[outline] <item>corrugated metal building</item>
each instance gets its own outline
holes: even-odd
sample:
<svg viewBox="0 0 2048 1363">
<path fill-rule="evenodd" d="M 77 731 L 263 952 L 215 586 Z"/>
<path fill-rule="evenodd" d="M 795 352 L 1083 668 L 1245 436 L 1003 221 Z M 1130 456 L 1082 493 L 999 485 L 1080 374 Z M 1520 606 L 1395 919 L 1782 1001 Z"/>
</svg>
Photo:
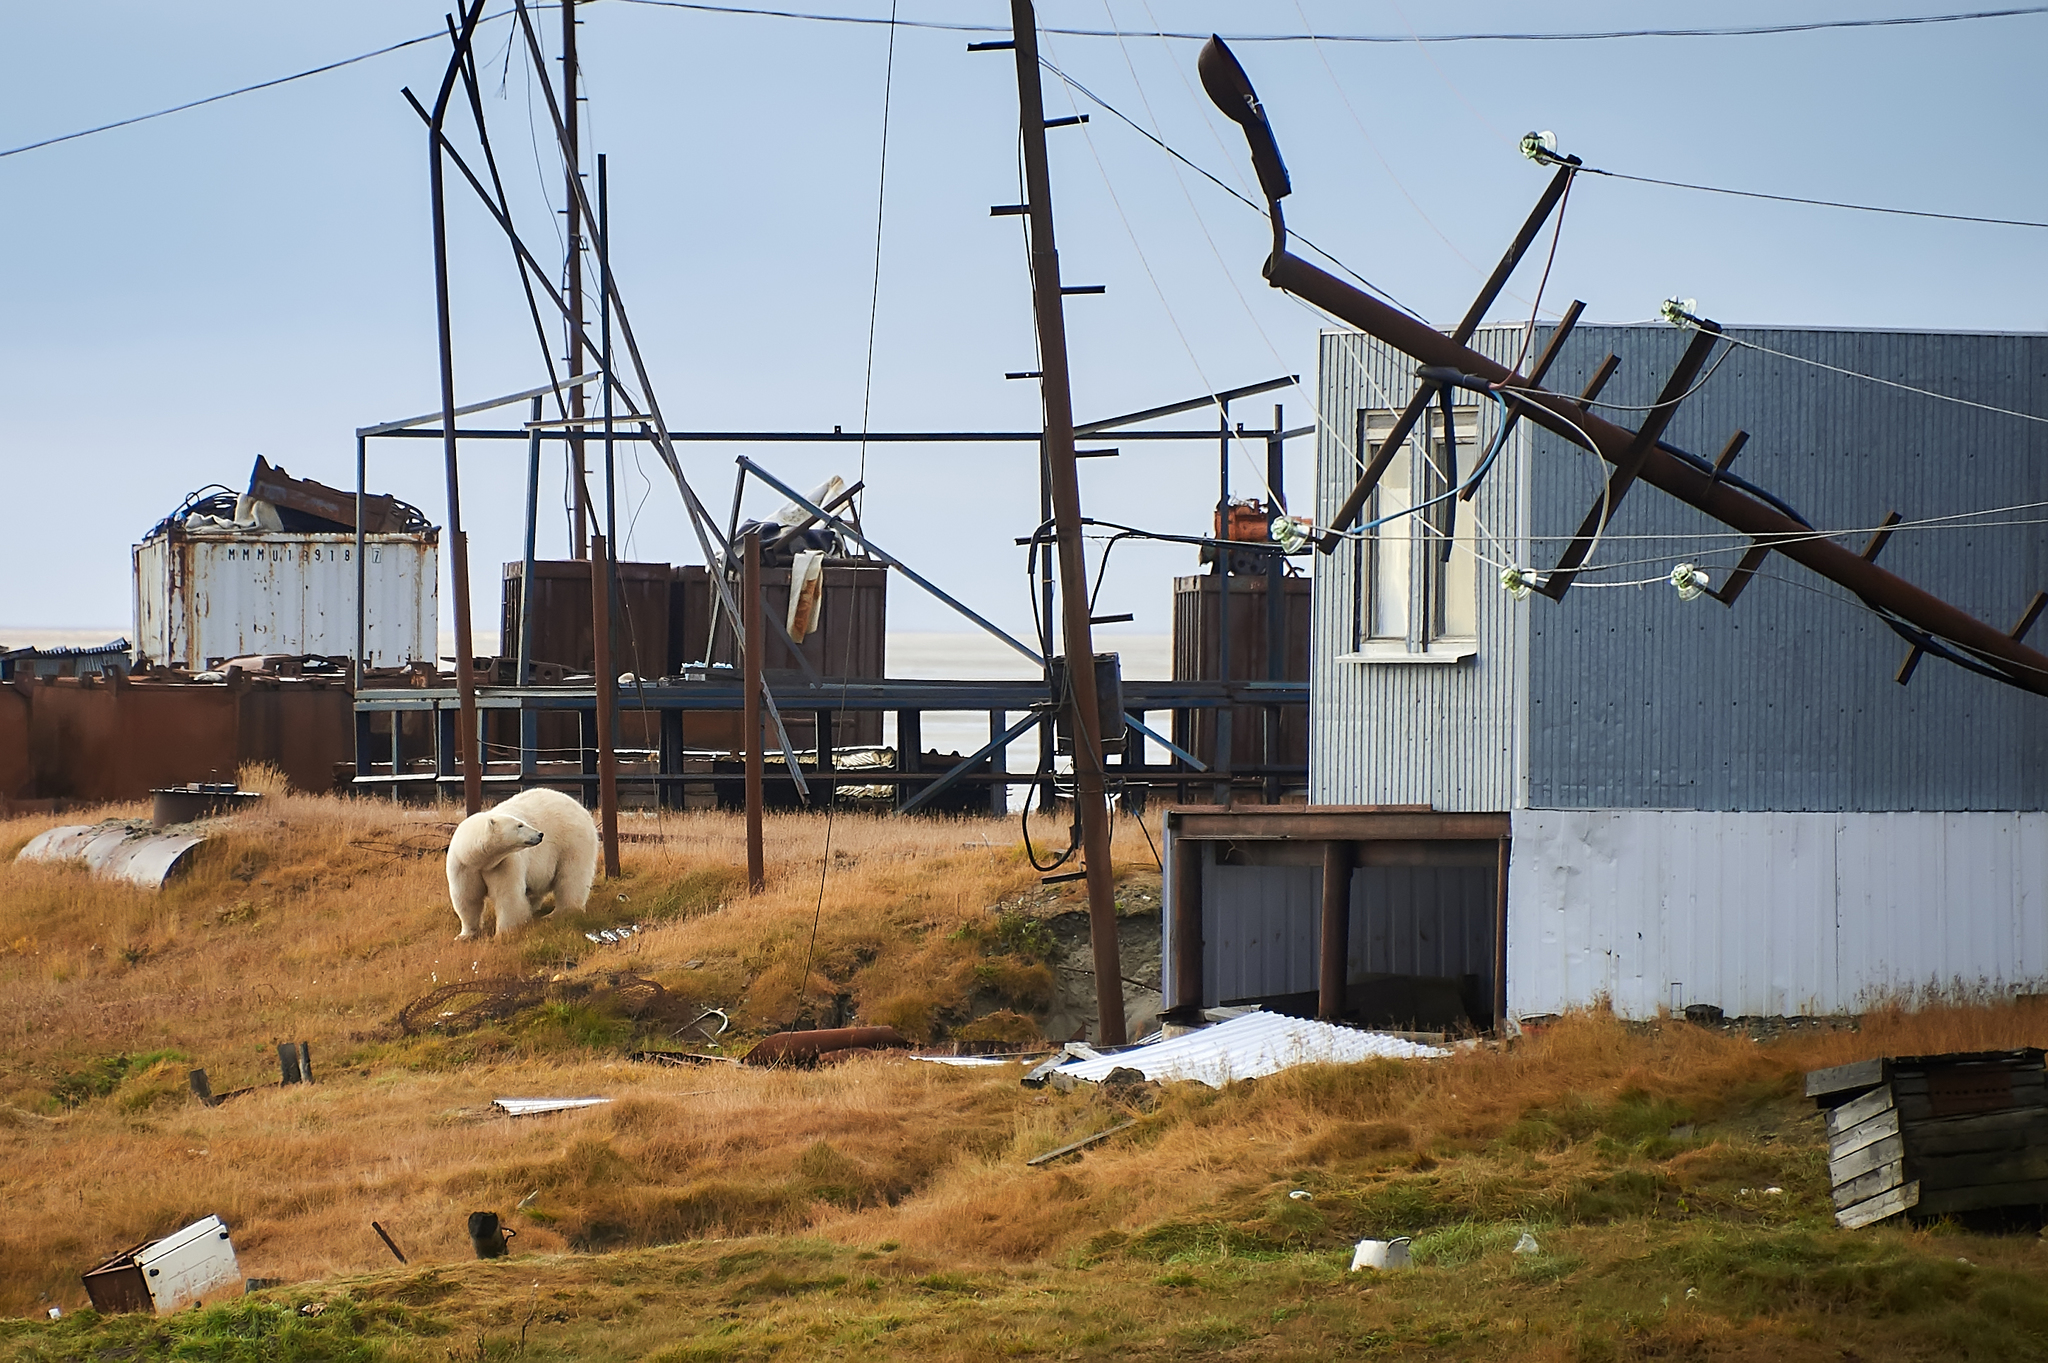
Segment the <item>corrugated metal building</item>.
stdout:
<svg viewBox="0 0 2048 1363">
<path fill-rule="evenodd" d="M 1449 563 L 1410 516 L 1317 561 L 1312 656 L 1312 802 L 1511 814 L 1506 1000 L 1511 1013 L 1545 1013 L 1605 996 L 1630 1016 L 1701 1002 L 1738 1014 L 1854 1011 L 1884 994 L 2031 987 L 2048 975 L 2048 701 L 1929 659 L 1904 687 L 1892 680 L 1907 645 L 1839 588 L 1772 558 L 1730 609 L 1707 597 L 1684 603 L 1663 577 L 1680 561 L 1697 562 L 1720 583 L 1744 547 L 1724 526 L 1646 486 L 1630 494 L 1565 601 L 1515 599 L 1498 585 L 1502 566 L 1546 570 L 1602 488 L 1606 465 L 1524 422 L 1472 504 L 1461 504 Z M 1665 439 L 1711 458 L 1738 428 L 1751 434 L 1735 468 L 1858 548 L 1892 510 L 1907 518 L 1883 550 L 1885 565 L 1982 618 L 2009 625 L 2048 579 L 2048 426 L 1734 346 L 1679 409 Z M 1734 328 L 1731 337 L 1830 366 L 1996 408 L 2048 414 L 2048 336 Z M 1358 475 L 1357 450 L 1414 392 L 1413 361 L 1353 332 L 1321 337 L 1318 521 L 1327 519 Z M 1545 386 L 1576 393 L 1611 351 L 1621 365 L 1600 395 L 1623 424 L 1637 425 L 1689 338 L 1663 324 L 1578 327 Z M 1397 460 L 1366 519 L 1421 501 L 1441 475 L 1414 457 Z M 1493 403 L 1460 392 L 1456 417 L 1465 468 L 1497 427 Z M 1510 366 L 1524 343 L 1520 327 L 1485 328 L 1473 345 Z"/>
<path fill-rule="evenodd" d="M 1364 519 L 1386 521 L 1317 563 L 1312 650 L 1310 810 L 1168 814 L 1168 1014 L 1248 1001 L 1356 1020 L 1547 1013 L 1605 998 L 1631 1017 L 1702 1003 L 1747 1016 L 1856 1011 L 1887 997 L 2042 989 L 2048 965 L 2048 703 L 1934 660 L 1897 685 L 1905 643 L 1842 591 L 1782 560 L 1769 560 L 1733 606 L 1679 599 L 1666 574 L 1691 561 L 1722 582 L 1746 545 L 1716 521 L 1645 486 L 1629 495 L 1565 601 L 1514 597 L 1499 585 L 1502 568 L 1545 571 L 1602 492 L 1605 464 L 1525 424 L 1451 529 L 1400 514 L 1448 485 L 1441 417 L 1434 413 L 1386 475 Z M 1907 518 L 1882 549 L 1887 565 L 1983 619 L 2010 624 L 2048 581 L 2048 426 L 2010 413 L 2048 414 L 2048 336 L 1742 329 L 1679 409 L 1666 439 L 1711 458 L 1739 428 L 1750 433 L 1735 468 L 1858 549 L 1893 510 Z M 1414 387 L 1413 362 L 1354 332 L 1322 337 L 1318 519 L 1326 521 Z M 1689 338 L 1664 325 L 1578 328 L 1547 380 L 1552 391 L 1577 392 L 1613 353 L 1621 363 L 1600 397 L 1624 424 L 1637 425 Z M 1498 428 L 1494 404 L 1460 392 L 1452 415 L 1465 471 Z M 1486 328 L 1473 345 L 1511 367 L 1525 344 L 1519 327 Z M 1482 838 L 1502 834 L 1494 868 Z"/>
</svg>

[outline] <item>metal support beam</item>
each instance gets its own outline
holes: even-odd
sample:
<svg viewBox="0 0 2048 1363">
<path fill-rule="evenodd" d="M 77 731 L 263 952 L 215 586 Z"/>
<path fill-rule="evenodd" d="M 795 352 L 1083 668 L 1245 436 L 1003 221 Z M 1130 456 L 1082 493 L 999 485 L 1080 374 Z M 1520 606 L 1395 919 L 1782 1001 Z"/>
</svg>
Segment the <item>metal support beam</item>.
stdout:
<svg viewBox="0 0 2048 1363">
<path fill-rule="evenodd" d="M 1606 528 L 1639 475 L 1645 461 L 1673 417 L 1719 338 L 1720 328 L 1709 322 L 1697 332 L 1664 386 L 1656 405 L 1616 459 L 1603 496 L 1589 511 L 1572 541 L 1567 545 L 1558 562 L 1546 576 L 1540 590 L 1555 601 L 1564 598 L 1599 534 Z"/>
<path fill-rule="evenodd" d="M 1007 748 L 1008 744 L 1038 722 L 1036 714 L 1027 714 L 1023 719 L 994 735 L 988 743 L 954 766 L 901 805 L 895 812 L 900 815 L 913 813 L 930 802 L 974 769 L 981 761 Z"/>
<path fill-rule="evenodd" d="M 1318 1015 L 1323 1021 L 1337 1022 L 1344 1014 L 1348 956 L 1350 888 L 1354 849 L 1349 842 L 1333 840 L 1323 844 L 1320 908 Z"/>
<path fill-rule="evenodd" d="M 429 123 L 430 192 L 445 474 L 455 639 L 455 660 L 460 707 L 457 742 L 461 763 L 466 814 L 475 814 L 482 809 L 482 772 L 479 760 L 466 535 L 461 528 L 452 349 L 452 333 L 443 152 L 442 148 L 445 117 L 455 82 L 463 68 L 484 1 L 475 0 L 466 9 L 454 36 L 454 48 Z"/>
<path fill-rule="evenodd" d="M 1569 186 L 1577 168 L 1575 164 L 1561 165 L 1512 243 L 1450 337 L 1452 344 L 1461 347 L 1469 340 Z M 1317 541 L 1324 553 L 1332 552 L 1341 541 L 1342 533 L 1352 526 L 1400 446 L 1433 399 L 1436 385 L 1424 382 L 1417 391 Z"/>
<path fill-rule="evenodd" d="M 763 802 L 763 738 L 761 716 L 763 631 L 762 624 L 762 579 L 759 531 L 754 529 L 743 537 L 742 566 L 742 663 L 744 691 L 742 737 L 745 747 L 745 812 L 748 886 L 754 894 L 766 887 L 762 824 Z"/>
</svg>

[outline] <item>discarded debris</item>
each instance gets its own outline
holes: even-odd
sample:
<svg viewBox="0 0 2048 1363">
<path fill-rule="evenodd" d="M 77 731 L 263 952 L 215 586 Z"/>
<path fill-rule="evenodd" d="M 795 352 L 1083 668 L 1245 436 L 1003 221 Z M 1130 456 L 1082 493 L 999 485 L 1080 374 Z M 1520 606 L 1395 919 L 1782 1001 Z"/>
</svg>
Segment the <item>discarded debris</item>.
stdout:
<svg viewBox="0 0 2048 1363">
<path fill-rule="evenodd" d="M 1412 1237 L 1399 1237 L 1391 1240 L 1365 1239 L 1357 1243 L 1350 1269 L 1355 1272 L 1365 1269 L 1382 1270 L 1396 1270 L 1410 1267 L 1410 1246 Z"/>
<path fill-rule="evenodd" d="M 637 923 L 614 928 L 599 929 L 593 932 L 585 932 L 585 938 L 594 944 L 608 945 L 621 943 L 643 930 L 643 925 Z"/>
<path fill-rule="evenodd" d="M 401 1265 L 409 1263 L 406 1255 L 402 1252 L 386 1229 L 379 1222 L 372 1220 L 371 1227 Z"/>
<path fill-rule="evenodd" d="M 910 1043 L 896 1028 L 888 1026 L 868 1026 L 779 1033 L 765 1038 L 742 1058 L 743 1063 L 754 1066 L 782 1064 L 814 1064 L 822 1056 L 842 1051 L 883 1048 L 907 1048 Z"/>
<path fill-rule="evenodd" d="M 227 1227 L 218 1216 L 209 1216 L 166 1236 L 121 1252 L 83 1275 L 83 1282 L 94 1308 L 104 1314 L 151 1310 L 161 1314 L 175 1310 L 218 1287 L 242 1278 Z"/>
<path fill-rule="evenodd" d="M 614 1100 L 606 1097 L 558 1098 L 531 1098 L 501 1097 L 493 1100 L 493 1106 L 511 1116 L 535 1115 L 607 1104 Z"/>
<path fill-rule="evenodd" d="M 508 1240 L 518 1233 L 503 1227 L 497 1214 L 493 1212 L 472 1212 L 467 1219 L 468 1234 L 478 1259 L 491 1259 L 505 1257 L 509 1252 Z"/>
<path fill-rule="evenodd" d="M 1074 1154 L 1131 1128 L 1137 1124 L 1137 1119 L 1128 1119 L 1097 1133 L 1028 1160 L 1027 1165 L 1033 1167 L 1041 1166 L 1060 1158 Z"/>
<path fill-rule="evenodd" d="M 165 832 L 146 822 L 113 820 L 96 825 L 66 826 L 50 829 L 34 838 L 17 854 L 16 861 L 70 862 L 82 860 L 93 874 L 125 882 L 156 890 L 179 868 L 190 851 L 206 839 L 186 831 Z"/>
<path fill-rule="evenodd" d="M 1524 1231 L 1513 1248 L 1512 1252 L 1519 1255 L 1525 1255 L 1541 1253 L 1540 1245 L 1532 1234 Z"/>
<path fill-rule="evenodd" d="M 1105 1081 L 1116 1069 L 1132 1069 L 1150 1081 L 1193 1080 L 1218 1088 L 1233 1080 L 1258 1077 L 1298 1065 L 1317 1063 L 1354 1063 L 1375 1058 L 1431 1058 L 1449 1054 L 1445 1050 L 1380 1034 L 1258 1011 L 1189 1033 L 1108 1055 L 1095 1054 L 1031 1072 L 1024 1082 Z"/>
<path fill-rule="evenodd" d="M 2001 1207 L 2038 1205 L 2047 1171 L 2038 1152 L 2048 1144 L 2048 1082 L 2043 1049 L 2031 1049 L 1875 1059 L 1808 1073 L 1805 1093 L 1828 1113 L 1829 1166 L 1837 1223 L 1852 1230 L 1912 1211 L 1917 1219 Z"/>
</svg>

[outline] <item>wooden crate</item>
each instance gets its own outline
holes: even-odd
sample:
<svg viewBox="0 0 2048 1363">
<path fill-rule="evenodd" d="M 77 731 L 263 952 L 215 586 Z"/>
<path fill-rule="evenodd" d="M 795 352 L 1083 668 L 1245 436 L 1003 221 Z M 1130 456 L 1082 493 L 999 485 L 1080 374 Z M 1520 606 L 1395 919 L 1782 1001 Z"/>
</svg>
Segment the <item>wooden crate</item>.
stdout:
<svg viewBox="0 0 2048 1363">
<path fill-rule="evenodd" d="M 2048 1204 L 2048 1076 L 2041 1048 L 1875 1059 L 1808 1073 L 1805 1092 L 1828 1112 L 1829 1164 L 1838 1224 L 1855 1229 L 1907 1212 L 1917 1219 L 1967 1211 Z"/>
</svg>

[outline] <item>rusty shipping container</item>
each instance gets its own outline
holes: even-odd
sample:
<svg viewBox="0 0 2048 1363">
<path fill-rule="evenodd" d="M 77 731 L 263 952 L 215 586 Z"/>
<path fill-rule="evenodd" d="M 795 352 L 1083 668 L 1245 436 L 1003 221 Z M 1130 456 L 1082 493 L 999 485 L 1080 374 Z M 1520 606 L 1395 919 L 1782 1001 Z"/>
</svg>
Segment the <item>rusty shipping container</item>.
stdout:
<svg viewBox="0 0 2048 1363">
<path fill-rule="evenodd" d="M 532 660 L 563 666 L 576 673 L 589 673 L 594 666 L 593 606 L 590 582 L 591 563 L 587 560 L 537 561 L 534 566 Z M 615 613 L 615 672 L 629 672 L 651 681 L 669 672 L 670 588 L 674 570 L 666 563 L 619 562 L 617 568 L 620 602 Z M 503 564 L 500 654 L 517 657 L 524 590 L 523 563 L 513 562 Z"/>
<path fill-rule="evenodd" d="M 25 689 L 12 684 L 0 683 L 0 812 L 4 812 L 12 800 L 33 798 L 33 771 L 29 761 L 29 705 Z"/>
<path fill-rule="evenodd" d="M 28 757 L 36 799 L 133 800 L 145 798 L 151 789 L 197 781 L 233 781 L 242 763 L 265 762 L 282 769 L 294 789 L 318 792 L 333 789 L 336 765 L 354 760 L 353 698 L 341 679 L 250 677 L 236 672 L 220 683 L 118 678 L 61 679 L 8 688 L 27 701 Z"/>
<path fill-rule="evenodd" d="M 1311 579 L 1305 576 L 1283 578 L 1283 649 L 1277 677 L 1269 676 L 1266 578 L 1262 576 L 1234 575 L 1230 578 L 1229 678 L 1237 681 L 1308 680 Z M 1219 579 L 1215 574 L 1176 577 L 1173 622 L 1173 676 L 1175 680 L 1216 680 L 1219 675 L 1218 643 Z M 1263 756 L 1265 707 L 1242 705 L 1232 707 L 1231 766 L 1237 768 L 1260 765 Z M 1307 762 L 1307 718 L 1305 706 L 1280 707 L 1279 749 L 1272 760 L 1283 765 Z M 1206 762 L 1214 764 L 1216 710 L 1196 710 L 1176 740 Z"/>
<path fill-rule="evenodd" d="M 876 563 L 827 559 L 824 575 L 824 601 L 819 626 L 798 646 L 804 658 L 823 679 L 879 679 L 885 675 L 888 569 Z M 713 586 L 703 565 L 677 568 L 671 611 L 671 669 L 679 671 L 684 663 L 703 660 L 712 618 Z M 740 748 L 741 716 L 734 712 L 711 712 L 685 715 L 685 746 L 732 752 Z M 832 726 L 835 747 L 880 744 L 883 718 L 878 711 L 842 712 Z M 781 566 L 764 568 L 763 617 L 786 621 L 792 569 Z M 772 628 L 763 659 L 764 672 L 771 685 L 780 677 L 803 674 L 788 644 Z M 783 716 L 793 744 L 802 750 L 816 747 L 816 723 L 809 713 L 787 713 Z M 738 662 L 732 629 L 721 624 L 710 660 L 734 666 Z"/>
<path fill-rule="evenodd" d="M 202 669 L 215 660 L 258 654 L 353 656 L 356 645 L 357 568 L 353 534 L 261 531 L 190 531 L 172 523 L 133 549 L 137 653 L 153 662 Z M 366 662 L 374 666 L 398 666 L 437 657 L 437 530 L 430 527 L 415 533 L 368 535 L 365 540 Z"/>
</svg>

